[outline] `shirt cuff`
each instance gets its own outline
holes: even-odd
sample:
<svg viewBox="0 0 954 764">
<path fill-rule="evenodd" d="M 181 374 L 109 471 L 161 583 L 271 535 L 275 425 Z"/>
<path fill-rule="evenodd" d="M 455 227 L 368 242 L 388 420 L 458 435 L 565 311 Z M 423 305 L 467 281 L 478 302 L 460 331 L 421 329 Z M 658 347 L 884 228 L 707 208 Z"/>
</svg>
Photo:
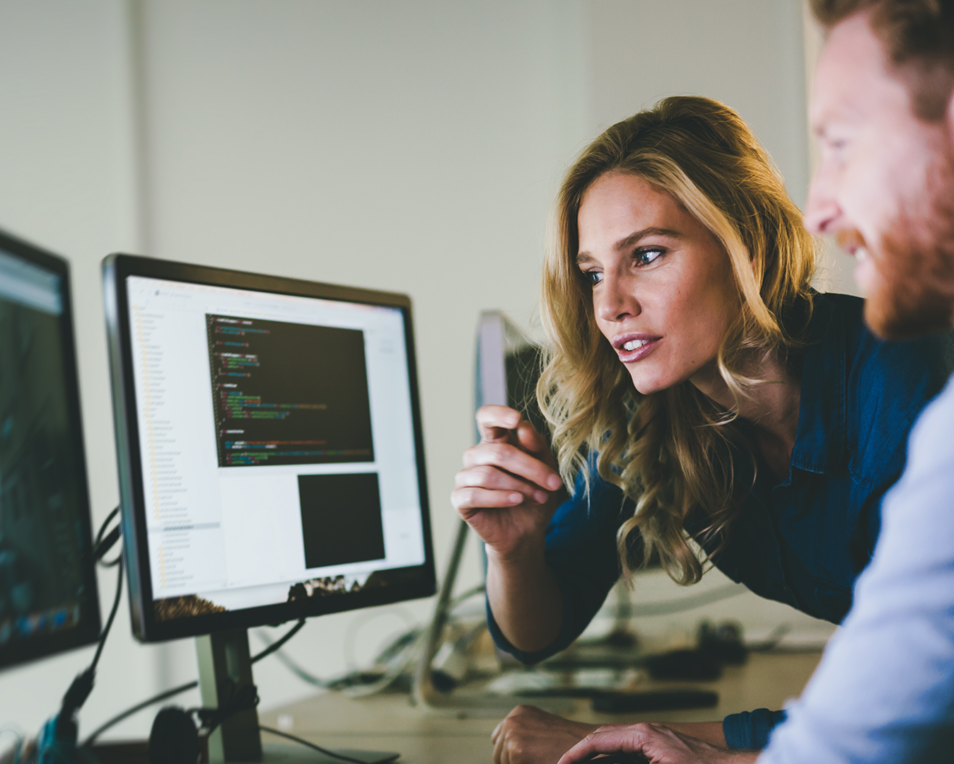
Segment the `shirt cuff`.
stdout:
<svg viewBox="0 0 954 764">
<path fill-rule="evenodd" d="M 503 634 L 495 620 L 490 605 L 489 600 L 485 599 L 485 604 L 488 629 L 497 647 L 512 656 L 525 665 L 533 665 L 545 659 L 550 657 L 569 646 L 575 637 L 566 617 L 566 605 L 564 599 L 564 619 L 559 634 L 549 646 L 540 650 L 532 652 L 523 652 L 512 645 Z"/>
<path fill-rule="evenodd" d="M 730 749 L 738 749 L 759 750 L 767 747 L 773 728 L 786 719 L 786 711 L 773 711 L 763 708 L 750 712 L 744 712 L 727 716 L 723 721 L 723 730 L 727 744 Z"/>
</svg>

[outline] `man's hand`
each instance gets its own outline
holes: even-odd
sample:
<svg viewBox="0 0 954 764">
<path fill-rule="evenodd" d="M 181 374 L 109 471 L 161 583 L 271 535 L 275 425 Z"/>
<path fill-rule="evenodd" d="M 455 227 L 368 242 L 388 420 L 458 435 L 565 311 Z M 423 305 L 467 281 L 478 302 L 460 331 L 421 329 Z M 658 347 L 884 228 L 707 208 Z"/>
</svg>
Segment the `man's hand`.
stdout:
<svg viewBox="0 0 954 764">
<path fill-rule="evenodd" d="M 491 736 L 494 746 L 494 764 L 554 764 L 563 753 L 596 729 L 596 725 L 574 722 L 532 706 L 522 705 L 515 708 L 496 728 Z"/>
<path fill-rule="evenodd" d="M 571 764 L 589 761 L 599 754 L 612 754 L 617 753 L 640 754 L 651 764 L 748 764 L 755 761 L 759 752 L 731 750 L 711 745 L 696 738 L 675 731 L 661 724 L 645 724 L 623 725 L 601 727 L 568 750 L 559 760 L 558 764 Z"/>
</svg>

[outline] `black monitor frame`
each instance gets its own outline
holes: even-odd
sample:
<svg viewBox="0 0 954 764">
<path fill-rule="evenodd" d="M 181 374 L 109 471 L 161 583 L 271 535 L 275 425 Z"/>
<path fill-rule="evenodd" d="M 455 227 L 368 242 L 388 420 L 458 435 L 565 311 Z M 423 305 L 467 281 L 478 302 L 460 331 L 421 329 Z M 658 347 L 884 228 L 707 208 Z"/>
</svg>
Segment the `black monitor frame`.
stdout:
<svg viewBox="0 0 954 764">
<path fill-rule="evenodd" d="M 133 631 L 138 641 L 154 642 L 264 625 L 275 625 L 291 620 L 427 597 L 436 591 L 422 431 L 410 299 L 406 295 L 187 264 L 125 254 L 107 256 L 103 264 L 105 302 L 120 479 L 124 546 L 126 555 Z M 130 275 L 202 285 L 365 304 L 401 309 L 404 318 L 405 336 L 425 557 L 424 565 L 397 570 L 406 571 L 407 581 L 336 597 L 316 598 L 170 620 L 155 619 L 149 565 L 144 489 L 133 368 L 133 361 L 126 282 Z"/>
<path fill-rule="evenodd" d="M 60 276 L 62 307 L 60 321 L 70 437 L 69 445 L 75 455 L 77 500 L 80 508 L 81 537 L 83 544 L 82 575 L 89 589 L 87 600 L 80 606 L 80 624 L 71 629 L 33 636 L 28 640 L 10 642 L 0 650 L 0 669 L 5 668 L 93 644 L 99 639 L 101 624 L 95 565 L 92 549 L 92 532 L 89 493 L 82 423 L 71 293 L 70 267 L 65 259 L 0 230 L 0 250 Z"/>
</svg>

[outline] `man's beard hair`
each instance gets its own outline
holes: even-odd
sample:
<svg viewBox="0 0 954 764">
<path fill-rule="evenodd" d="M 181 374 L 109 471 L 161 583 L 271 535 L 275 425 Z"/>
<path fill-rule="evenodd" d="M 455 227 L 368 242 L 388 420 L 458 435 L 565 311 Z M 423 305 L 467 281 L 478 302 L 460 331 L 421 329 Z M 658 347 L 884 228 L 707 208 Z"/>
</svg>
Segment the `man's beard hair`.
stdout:
<svg viewBox="0 0 954 764">
<path fill-rule="evenodd" d="M 880 275 L 874 290 L 865 301 L 865 318 L 872 330 L 881 337 L 893 340 L 910 339 L 930 333 L 951 329 L 954 316 L 954 158 L 948 150 L 937 170 L 926 181 L 924 204 L 927 209 L 919 214 L 912 214 L 910 205 L 905 205 L 901 214 L 882 239 L 879 256 L 875 263 Z"/>
</svg>

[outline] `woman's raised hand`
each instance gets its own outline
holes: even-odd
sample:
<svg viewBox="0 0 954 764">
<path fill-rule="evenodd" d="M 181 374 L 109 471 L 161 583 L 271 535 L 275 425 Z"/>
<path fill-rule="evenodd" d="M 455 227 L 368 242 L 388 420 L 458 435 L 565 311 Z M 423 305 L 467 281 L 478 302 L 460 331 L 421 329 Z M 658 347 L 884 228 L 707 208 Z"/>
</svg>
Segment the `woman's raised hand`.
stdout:
<svg viewBox="0 0 954 764">
<path fill-rule="evenodd" d="M 547 524 L 559 503 L 559 490 L 563 484 L 558 473 L 555 460 L 545 439 L 515 410 L 507 407 L 490 405 L 479 408 L 476 418 L 481 442 L 464 452 L 464 469 L 457 473 L 451 499 L 459 514 L 497 555 L 506 556 L 520 553 L 527 544 L 542 544 Z"/>
</svg>

